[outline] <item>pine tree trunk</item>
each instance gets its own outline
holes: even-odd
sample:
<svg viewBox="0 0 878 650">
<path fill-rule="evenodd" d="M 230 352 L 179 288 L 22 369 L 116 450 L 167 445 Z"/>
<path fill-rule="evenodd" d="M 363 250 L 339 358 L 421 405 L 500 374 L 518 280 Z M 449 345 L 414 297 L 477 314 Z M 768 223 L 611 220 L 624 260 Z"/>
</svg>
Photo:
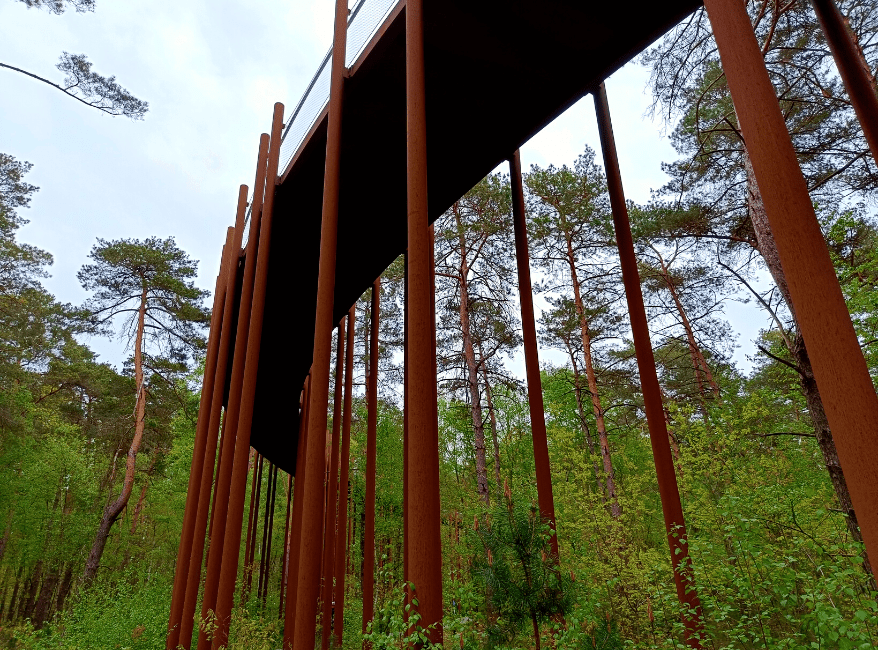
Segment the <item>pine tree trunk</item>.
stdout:
<svg viewBox="0 0 878 650">
<path fill-rule="evenodd" d="M 497 426 L 497 422 L 494 408 L 492 391 L 488 376 L 487 365 L 484 360 L 484 354 L 480 347 L 480 356 L 482 360 L 482 367 L 485 389 L 486 387 L 486 399 L 491 427 L 492 440 L 494 455 L 494 463 L 495 483 L 498 488 L 502 484 L 500 468 L 500 453 Z"/>
<path fill-rule="evenodd" d="M 585 409 L 583 401 L 581 373 L 580 373 L 574 350 L 567 340 L 565 342 L 569 354 L 574 375 L 574 393 L 577 405 L 578 416 L 580 421 L 584 439 L 592 459 L 598 458 L 597 451 L 590 433 L 585 413 Z M 605 503 L 607 499 L 607 496 L 604 485 L 601 480 L 601 471 L 598 463 L 594 460 L 593 465 L 594 476 L 597 484 L 597 492 L 601 495 Z"/>
<path fill-rule="evenodd" d="M 35 629 L 41 629 L 44 624 L 51 614 L 50 608 L 54 598 L 56 587 L 58 586 L 59 574 L 57 567 L 49 570 L 46 576 L 43 580 L 39 591 L 39 595 L 36 601 L 32 618 L 32 624 Z"/>
<path fill-rule="evenodd" d="M 480 399 L 478 381 L 478 366 L 476 361 L 470 327 L 469 312 L 467 248 L 457 205 L 455 203 L 454 212 L 459 235 L 460 251 L 460 265 L 459 269 L 460 291 L 460 304 L 459 309 L 464 349 L 464 355 L 467 368 L 467 379 L 470 395 L 476 462 L 477 493 L 486 507 L 490 506 L 490 500 L 487 477 L 486 452 L 483 417 Z"/>
<path fill-rule="evenodd" d="M 26 619 L 32 618 L 37 596 L 38 589 L 41 583 L 43 563 L 41 559 L 37 563 L 28 581 L 26 590 L 23 595 L 22 602 L 19 612 L 19 618 Z"/>
<path fill-rule="evenodd" d="M 130 531 L 132 535 L 136 533 L 136 528 L 142 517 L 141 517 L 146 494 L 149 486 L 149 481 L 158 458 L 158 452 L 156 451 L 153 455 L 150 465 L 146 472 L 146 479 L 142 487 L 141 492 L 133 513 Z"/>
<path fill-rule="evenodd" d="M 862 536 L 843 472 L 804 341 L 799 331 L 797 318 L 776 247 L 748 153 L 744 149 L 744 162 L 747 179 L 748 201 L 748 211 L 753 225 L 759 251 L 782 296 L 795 324 L 796 334 L 789 351 L 795 360 L 799 375 L 799 381 L 804 394 L 821 453 L 841 509 L 846 515 L 846 524 L 852 539 L 862 543 Z M 874 581 L 874 573 L 864 548 L 863 552 L 864 568 Z"/>
<path fill-rule="evenodd" d="M 71 591 L 73 580 L 73 566 L 72 563 L 67 565 L 58 593 L 57 600 L 56 611 L 61 612 L 64 608 L 65 602 Z"/>
<path fill-rule="evenodd" d="M 134 355 L 136 392 L 135 415 L 135 433 L 127 454 L 126 469 L 122 490 L 118 498 L 105 508 L 91 549 L 86 564 L 83 576 L 83 584 L 87 587 L 91 585 L 97 572 L 111 528 L 128 503 L 132 491 L 136 466 L 136 458 L 142 442 L 144 432 L 146 395 L 144 379 L 142 354 L 147 296 L 147 288 L 144 284 L 141 296 L 141 302 L 139 310 Z"/>
<path fill-rule="evenodd" d="M 21 579 L 23 571 L 23 566 L 19 566 L 16 574 L 12 592 L 6 612 L 5 620 L 13 621 L 16 620 L 16 609 L 19 591 L 21 584 Z"/>
<path fill-rule="evenodd" d="M 600 451 L 603 466 L 607 497 L 609 501 L 611 513 L 614 518 L 621 517 L 621 506 L 617 498 L 614 472 L 609 447 L 604 412 L 602 408 L 595 375 L 591 347 L 591 339 L 588 329 L 588 323 L 580 290 L 571 239 L 567 238 L 567 252 L 574 294 L 575 307 L 580 318 L 581 334 L 586 370 L 586 375 L 598 432 Z"/>
<path fill-rule="evenodd" d="M 703 384 L 707 382 L 714 397 L 719 397 L 720 389 L 713 376 L 711 371 L 695 338 L 693 329 L 680 299 L 677 287 L 660 253 L 653 247 L 659 261 L 662 278 L 671 296 L 685 331 L 693 369 L 699 388 L 699 394 L 702 400 L 702 404 L 707 391 Z"/>
</svg>

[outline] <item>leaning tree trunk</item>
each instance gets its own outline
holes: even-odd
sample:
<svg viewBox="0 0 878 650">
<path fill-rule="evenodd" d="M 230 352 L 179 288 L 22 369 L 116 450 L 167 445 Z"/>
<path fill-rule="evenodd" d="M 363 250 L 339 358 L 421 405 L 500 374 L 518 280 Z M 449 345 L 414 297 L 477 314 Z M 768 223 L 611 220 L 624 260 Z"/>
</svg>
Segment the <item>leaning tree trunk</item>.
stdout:
<svg viewBox="0 0 878 650">
<path fill-rule="evenodd" d="M 478 381 L 478 369 L 472 340 L 469 313 L 468 278 L 467 248 L 459 213 L 455 204 L 454 214 L 459 235 L 460 255 L 459 279 L 460 283 L 460 303 L 459 310 L 464 348 L 464 355 L 467 368 L 467 381 L 470 394 L 476 461 L 477 492 L 486 507 L 490 505 L 490 500 L 487 477 L 486 451 L 483 416 L 480 399 Z"/>
<path fill-rule="evenodd" d="M 841 510 L 845 513 L 848 531 L 855 541 L 862 543 L 862 536 L 828 421 L 803 337 L 799 331 L 797 318 L 779 256 L 770 228 L 767 216 L 749 156 L 745 148 L 744 161 L 747 179 L 748 209 L 756 237 L 758 249 L 782 296 L 795 324 L 796 333 L 789 351 L 793 357 L 799 374 L 799 382 L 804 394 L 818 443 Z M 868 574 L 875 576 L 864 547 L 863 552 L 864 568 Z"/>
<path fill-rule="evenodd" d="M 605 420 L 596 381 L 591 348 L 591 339 L 588 329 L 588 323 L 580 290 L 571 239 L 567 238 L 567 254 L 573 288 L 575 305 L 580 321 L 583 352 L 586 368 L 586 375 L 598 432 L 599 444 L 605 479 L 607 497 L 609 501 L 611 514 L 615 518 L 619 518 L 621 514 L 621 509 L 616 490 L 614 471 L 609 446 Z"/>
<path fill-rule="evenodd" d="M 98 569 L 111 528 L 126 506 L 130 498 L 134 481 L 137 454 L 140 448 L 144 433 L 146 394 L 144 381 L 142 351 L 147 297 L 147 289 L 144 284 L 141 296 L 141 302 L 139 310 L 134 355 L 136 392 L 135 415 L 135 433 L 127 454 L 126 467 L 122 490 L 117 499 L 108 505 L 104 511 L 91 549 L 86 564 L 83 576 L 83 584 L 88 587 L 93 581 Z"/>
</svg>

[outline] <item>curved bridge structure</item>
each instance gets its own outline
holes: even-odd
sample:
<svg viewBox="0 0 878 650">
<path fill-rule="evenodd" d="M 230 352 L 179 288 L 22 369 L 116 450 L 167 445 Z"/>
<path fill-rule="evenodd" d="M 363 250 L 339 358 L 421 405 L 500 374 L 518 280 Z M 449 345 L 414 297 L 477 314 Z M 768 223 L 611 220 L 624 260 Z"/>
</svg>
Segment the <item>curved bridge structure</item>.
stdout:
<svg viewBox="0 0 878 650">
<path fill-rule="evenodd" d="M 499 164 L 510 160 L 525 349 L 540 508 L 543 517 L 554 523 L 517 148 L 588 92 L 594 95 L 640 375 L 679 598 L 689 606 L 686 643 L 699 648 L 700 607 L 687 562 L 683 514 L 670 454 L 603 80 L 702 4 L 694 0 L 637 3 L 622 14 L 616 4 L 568 0 L 512 0 L 502 3 L 455 0 L 361 0 L 349 11 L 345 0 L 337 1 L 334 44 L 302 100 L 285 120 L 283 105 L 276 104 L 271 134 L 261 136 L 253 191 L 241 187 L 235 226 L 229 229 L 216 291 L 193 462 L 169 623 L 168 648 L 191 648 L 196 619 L 215 617 L 216 633 L 199 635 L 198 648 L 225 646 L 243 545 L 245 563 L 252 563 L 252 525 L 242 534 L 251 446 L 272 468 L 276 488 L 277 467 L 295 477 L 284 552 L 284 648 L 314 649 L 318 602 L 324 602 L 323 648 L 329 639 L 334 565 L 342 562 L 345 545 L 335 539 L 337 483 L 346 485 L 350 420 L 332 436 L 332 461 L 324 459 L 332 332 L 345 319 L 360 296 L 373 285 L 373 319 L 379 311 L 377 278 L 398 255 L 406 253 L 405 465 L 405 579 L 416 584 L 421 624 L 441 642 L 442 595 L 431 222 Z M 878 402 L 742 0 L 704 0 L 813 366 L 870 555 L 878 558 Z M 812 0 L 872 149 L 878 153 L 878 106 L 832 0 Z M 375 372 L 371 375 L 365 535 L 374 534 L 374 480 Z M 371 617 L 374 562 L 368 540 L 364 585 L 364 625 Z M 336 613 L 333 633 L 340 639 L 341 617 Z M 211 549 L 202 573 L 208 531 Z M 202 611 L 195 612 L 203 579 Z"/>
</svg>

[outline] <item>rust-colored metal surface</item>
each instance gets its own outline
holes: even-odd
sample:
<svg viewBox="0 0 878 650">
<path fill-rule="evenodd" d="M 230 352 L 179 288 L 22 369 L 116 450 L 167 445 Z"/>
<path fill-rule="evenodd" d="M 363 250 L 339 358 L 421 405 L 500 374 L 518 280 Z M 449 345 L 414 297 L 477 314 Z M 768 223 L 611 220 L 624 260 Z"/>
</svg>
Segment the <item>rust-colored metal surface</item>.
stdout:
<svg viewBox="0 0 878 650">
<path fill-rule="evenodd" d="M 874 159 L 878 163 L 878 95 L 870 79 L 866 67 L 867 63 L 855 44 L 845 18 L 841 13 L 834 0 L 810 0 L 834 58 L 838 70 L 860 123 Z"/>
<path fill-rule="evenodd" d="M 594 94 L 596 113 L 612 210 L 615 233 L 620 256 L 621 268 L 652 449 L 678 599 L 693 615 L 684 617 L 687 644 L 694 648 L 702 648 L 699 639 L 701 628 L 701 604 L 692 578 L 684 516 L 672 457 L 653 351 L 649 333 L 640 280 L 623 188 L 605 87 L 602 82 Z"/>
<path fill-rule="evenodd" d="M 805 342 L 863 535 L 868 556 L 878 557 L 878 424 L 878 400 L 861 350 L 782 115 L 744 6 L 734 0 L 706 0 L 705 3 L 744 138 L 746 142 L 797 317 Z"/>
<path fill-rule="evenodd" d="M 311 379 L 310 374 L 306 379 L 302 395 L 302 404 L 299 421 L 299 427 L 300 433 L 298 441 L 295 471 L 295 481 L 293 489 L 293 503 L 289 557 L 287 572 L 287 597 L 284 606 L 284 631 L 283 646 L 284 650 L 292 648 L 294 633 L 299 580 L 298 582 L 303 512 L 304 479 L 306 475 L 305 466 L 307 455 L 310 394 Z"/>
<path fill-rule="evenodd" d="M 277 491 L 278 467 L 273 465 L 271 477 L 270 502 L 268 505 L 267 517 L 268 521 L 266 541 L 263 546 L 262 561 L 262 574 L 263 574 L 260 594 L 263 610 L 266 606 L 269 583 L 271 560 L 274 519 L 275 507 Z"/>
<path fill-rule="evenodd" d="M 436 351 L 432 242 L 429 225 L 426 90 L 424 55 L 424 16 L 422 0 L 407 0 L 406 12 L 407 206 L 407 310 L 405 380 L 408 449 L 405 462 L 407 502 L 406 556 L 408 568 L 408 581 L 413 584 L 417 605 L 413 607 L 421 616 L 419 624 L 427 630 L 432 643 L 442 643 L 442 564 L 439 501 L 439 470 L 437 406 Z"/>
<path fill-rule="evenodd" d="M 229 251 L 228 263 L 225 270 L 226 296 L 227 300 L 224 305 L 213 391 L 211 397 L 208 428 L 209 432 L 218 432 L 220 428 L 225 378 L 232 350 L 236 320 L 236 309 L 238 278 L 238 262 L 245 223 L 248 188 L 243 184 L 239 189 L 235 228 Z M 201 579 L 202 564 L 209 511 L 213 511 L 210 499 L 206 496 L 198 504 L 185 584 L 179 634 L 177 639 L 168 638 L 168 643 L 174 642 L 173 648 L 181 645 L 187 650 L 191 647 L 194 619 Z M 206 466 L 200 478 L 202 494 L 210 495 L 214 480 L 214 463 L 218 441 L 217 435 L 213 434 L 208 439 Z M 262 157 L 261 147 L 258 159 Z"/>
<path fill-rule="evenodd" d="M 179 626 L 182 615 L 189 564 L 195 530 L 195 524 L 199 501 L 210 499 L 210 492 L 203 493 L 201 480 L 208 448 L 210 409 L 215 383 L 217 360 L 219 356 L 220 338 L 226 295 L 228 266 L 234 257 L 232 249 L 234 228 L 229 227 L 221 258 L 221 263 L 216 282 L 200 401 L 193 455 L 190 471 L 180 544 L 178 548 L 168 628 L 167 648 L 176 649 L 180 634 Z M 233 302 L 233 296 L 229 294 L 228 301 Z M 214 469 L 210 466 L 211 475 Z"/>
<path fill-rule="evenodd" d="M 216 603 L 217 628 L 214 634 L 212 647 L 219 648 L 226 646 L 239 558 L 251 434 L 264 313 L 264 307 L 268 277 L 272 219 L 284 109 L 283 104 L 275 103 L 264 186 L 264 198 L 261 206 L 257 206 L 257 198 L 262 196 L 258 182 L 254 190 L 252 221 L 257 222 L 256 208 L 260 207 L 261 217 L 250 237 L 258 237 L 258 245 L 251 248 L 257 254 L 254 262 L 252 298 L 248 327 L 244 331 L 239 325 L 239 333 L 246 331 L 246 337 L 242 343 L 246 348 L 240 398 L 239 413 L 230 408 L 230 422 L 234 422 L 237 414 L 237 426 L 230 480 L 228 511 L 224 529 L 223 554 Z M 239 323 L 245 319 L 243 313 L 239 318 Z M 245 290 L 248 275 L 245 270 Z M 231 394 L 230 403 L 236 395 Z"/>
<path fill-rule="evenodd" d="M 333 318 L 334 294 L 336 279 L 336 263 L 341 160 L 342 111 L 344 84 L 344 53 L 347 23 L 347 0 L 336 0 L 333 57 L 331 73 L 328 125 L 324 172 L 316 306 L 315 310 L 313 355 L 311 367 L 311 403 L 309 411 L 309 429 L 318 440 L 326 428 L 332 327 L 337 320 Z M 314 646 L 322 534 L 320 523 L 322 494 L 323 456 L 322 445 L 310 444 L 307 451 L 302 526 L 295 619 L 292 646 L 295 650 L 311 650 Z M 307 328 L 303 334 L 307 341 L 308 333 Z"/>
<path fill-rule="evenodd" d="M 262 458 L 261 454 L 256 454 L 252 474 L 246 540 L 244 557 L 245 567 L 245 574 L 242 586 L 241 607 L 245 604 L 252 585 L 252 574 L 253 554 L 255 547 L 254 533 L 258 519 L 258 502 L 257 485 L 260 483 L 259 478 Z"/>
<path fill-rule="evenodd" d="M 290 546 L 290 522 L 292 503 L 292 476 L 288 475 L 287 478 L 286 501 L 287 501 L 284 526 L 282 558 L 281 562 L 279 584 L 279 603 L 278 620 L 283 619 L 285 602 Z"/>
<path fill-rule="evenodd" d="M 333 631 L 336 648 L 341 648 L 344 622 L 344 600 L 347 557 L 348 501 L 348 489 L 350 466 L 350 444 L 352 405 L 352 389 L 356 306 L 352 306 L 347 319 L 347 342 L 345 368 L 345 390 L 342 423 L 341 464 L 337 491 L 338 497 L 335 560 L 334 576 L 335 580 L 333 607 L 335 612 L 333 626 Z"/>
<path fill-rule="evenodd" d="M 370 316 L 369 371 L 367 379 L 368 402 L 367 407 L 367 424 L 365 494 L 364 504 L 365 514 L 362 592 L 363 596 L 363 608 L 362 631 L 365 634 L 368 623 L 372 621 L 374 616 L 375 541 L 376 465 L 376 449 L 377 429 L 379 341 L 378 337 L 380 322 L 380 277 L 373 282 Z"/>
<path fill-rule="evenodd" d="M 535 320 L 529 262 L 529 252 L 526 227 L 524 198 L 519 150 L 516 150 L 509 162 L 512 193 L 513 217 L 516 259 L 521 309 L 521 318 L 529 404 L 539 506 L 542 517 L 550 522 L 554 531 L 556 521 L 548 449 Z M 559 553 L 557 535 L 553 534 L 550 541 L 553 554 L 557 557 Z"/>
<path fill-rule="evenodd" d="M 322 568 L 322 603 L 323 607 L 322 614 L 321 643 L 323 650 L 329 648 L 333 614 L 333 589 L 336 537 L 338 532 L 337 525 L 337 510 L 339 486 L 338 481 L 339 458 L 343 392 L 345 372 L 345 319 L 342 319 L 337 329 L 335 385 L 331 447 L 325 497 L 325 524 Z"/>
<path fill-rule="evenodd" d="M 269 143 L 264 133 L 260 141 L 247 250 L 245 254 L 240 304 L 234 338 L 234 351 L 232 360 L 228 403 L 225 411 L 221 455 L 216 484 L 217 498 L 212 517 L 216 533 L 211 540 L 211 551 L 207 563 L 205 583 L 202 599 L 201 620 L 206 619 L 210 613 L 216 611 L 217 595 L 221 574 L 233 464 L 234 451 L 236 447 L 238 416 L 240 410 L 253 292 L 253 282 L 255 275 L 256 252 L 261 214 L 262 190 L 264 186 Z M 209 648 L 211 643 L 206 632 L 202 627 L 198 637 L 198 649 Z"/>
</svg>

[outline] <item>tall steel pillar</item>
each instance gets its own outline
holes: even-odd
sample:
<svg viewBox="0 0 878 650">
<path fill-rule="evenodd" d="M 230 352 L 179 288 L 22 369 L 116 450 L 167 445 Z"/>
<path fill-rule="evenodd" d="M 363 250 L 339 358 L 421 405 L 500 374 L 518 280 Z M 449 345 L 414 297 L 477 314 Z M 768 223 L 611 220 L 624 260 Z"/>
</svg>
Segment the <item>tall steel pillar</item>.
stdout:
<svg viewBox="0 0 878 650">
<path fill-rule="evenodd" d="M 363 609 L 362 632 L 365 633 L 368 623 L 372 621 L 374 616 L 375 536 L 375 513 L 376 491 L 375 479 L 376 467 L 377 410 L 378 406 L 377 385 L 379 354 L 379 345 L 378 330 L 380 322 L 379 312 L 380 306 L 380 276 L 373 284 L 372 292 L 369 355 L 369 373 L 367 379 L 367 390 L 368 396 L 367 417 L 366 467 L 364 546 L 363 569 Z"/>
<path fill-rule="evenodd" d="M 425 629 L 432 627 L 428 634 L 433 643 L 442 643 L 442 566 L 439 500 L 439 469 L 437 408 L 435 315 L 433 307 L 434 290 L 427 193 L 427 150 L 423 5 L 423 0 L 409 0 L 406 6 L 406 66 L 408 243 L 407 250 L 407 358 L 405 370 L 405 390 L 407 397 L 408 451 L 405 463 L 407 500 L 406 561 L 408 569 L 408 581 L 414 584 L 414 596 L 418 603 L 414 608 L 421 616 L 419 623 Z"/>
<path fill-rule="evenodd" d="M 724 70 L 747 147 L 799 323 L 864 538 L 867 554 L 873 558 L 878 557 L 878 435 L 878 400 L 830 258 L 781 112 L 744 5 L 737 0 L 705 0 L 704 4 L 711 22 Z"/>
<path fill-rule="evenodd" d="M 302 405 L 300 414 L 295 473 L 295 478 L 293 486 L 293 501 L 287 572 L 287 593 L 286 600 L 283 604 L 284 612 L 284 633 L 283 648 L 286 650 L 292 647 L 292 641 L 294 634 L 296 607 L 297 607 L 299 564 L 300 556 L 303 508 L 305 461 L 307 450 L 311 375 L 306 378 L 302 394 Z"/>
<path fill-rule="evenodd" d="M 332 439 L 329 463 L 329 471 L 325 489 L 325 523 L 322 568 L 322 601 L 323 609 L 322 613 L 321 646 L 323 650 L 327 650 L 331 634 L 333 601 L 332 597 L 335 561 L 335 541 L 337 533 L 337 513 L 338 473 L 343 393 L 345 370 L 345 319 L 343 318 L 337 330 L 334 407 L 333 412 Z"/>
<path fill-rule="evenodd" d="M 345 387 L 342 426 L 341 463 L 338 485 L 338 509 L 336 535 L 335 564 L 335 590 L 334 605 L 335 613 L 333 627 L 336 648 L 341 648 L 342 644 L 344 619 L 344 596 L 347 561 L 348 499 L 348 489 L 350 465 L 350 441 L 352 406 L 352 388 L 356 305 L 351 307 L 347 320 L 347 343 L 345 369 Z"/>
<path fill-rule="evenodd" d="M 556 527 L 555 513 L 545 420 L 544 405 L 540 373 L 538 350 L 529 262 L 529 255 L 520 156 L 517 149 L 509 161 L 513 211 L 514 236 L 521 308 L 521 317 L 533 445 L 536 473 L 538 500 L 542 518 L 549 521 L 554 532 Z M 557 535 L 553 534 L 550 541 L 553 554 L 558 557 Z"/>
<path fill-rule="evenodd" d="M 869 74 L 864 66 L 868 65 L 854 41 L 850 29 L 834 0 L 810 0 L 833 55 L 837 67 L 876 163 L 878 163 L 878 93 L 869 78 Z"/>
<path fill-rule="evenodd" d="M 226 301 L 223 308 L 223 316 L 213 391 L 209 410 L 208 429 L 211 433 L 206 450 L 205 465 L 200 477 L 201 493 L 208 496 L 198 502 L 188 563 L 178 637 L 168 636 L 168 649 L 172 650 L 181 644 L 185 650 L 191 647 L 195 613 L 201 579 L 207 523 L 211 508 L 210 492 L 214 483 L 214 467 L 221 424 L 225 380 L 230 360 L 231 345 L 234 337 L 233 325 L 239 258 L 246 216 L 248 188 L 243 184 L 239 190 L 238 204 L 235 227 L 226 268 Z M 264 159 L 265 150 L 260 146 L 257 164 Z"/>
<path fill-rule="evenodd" d="M 234 294 L 227 292 L 228 284 L 227 279 L 230 260 L 237 258 L 237 251 L 233 251 L 234 228 L 228 228 L 215 288 L 208 343 L 194 446 L 180 544 L 178 550 L 168 628 L 167 647 L 176 648 L 180 635 L 180 630 L 190 558 L 195 532 L 196 516 L 200 501 L 210 501 L 210 491 L 202 491 L 202 473 L 206 471 L 206 460 L 211 432 L 209 428 L 210 412 L 215 385 L 217 363 L 220 355 L 220 343 L 225 301 L 234 302 Z M 208 469 L 213 475 L 213 465 Z M 246 190 L 243 198 L 246 204 Z"/>
<path fill-rule="evenodd" d="M 253 285 L 256 269 L 256 254 L 260 221 L 262 213 L 262 195 L 265 179 L 269 141 L 264 133 L 260 140 L 260 154 L 258 158 L 247 248 L 244 263 L 244 270 L 234 347 L 228 403 L 223 417 L 224 427 L 216 487 L 216 499 L 212 519 L 213 534 L 206 572 L 205 584 L 202 597 L 201 619 L 205 620 L 211 613 L 215 613 L 222 563 L 233 467 L 233 459 L 237 436 L 238 415 L 240 410 L 253 291 Z M 201 627 L 198 637 L 198 648 L 202 650 L 210 647 L 211 642 L 205 629 Z"/>
<path fill-rule="evenodd" d="M 701 648 L 702 611 L 691 571 L 685 522 L 670 446 L 662 399 L 648 327 L 637 264 L 605 87 L 602 82 L 594 94 L 596 112 L 623 279 L 652 449 L 678 598 L 687 611 L 684 617 L 687 644 L 694 648 Z"/>
<path fill-rule="evenodd" d="M 252 294 L 252 304 L 247 331 L 245 346 L 246 351 L 232 467 L 221 569 L 216 605 L 217 629 L 214 635 L 212 647 L 219 648 L 227 645 L 228 631 L 238 567 L 246 489 L 250 441 L 268 276 L 273 206 L 277 180 L 283 121 L 284 104 L 275 103 L 260 222 L 257 232 L 258 236 Z M 256 220 L 254 196 L 254 212 L 252 219 Z"/>
<path fill-rule="evenodd" d="M 293 496 L 292 491 L 292 476 L 288 474 L 286 496 L 286 506 L 285 521 L 283 537 L 283 547 L 280 571 L 279 590 L 279 606 L 278 617 L 279 621 L 283 617 L 286 593 L 287 577 L 287 572 L 289 563 L 290 543 L 290 521 Z"/>
<path fill-rule="evenodd" d="M 311 388 L 311 407 L 309 411 L 309 429 L 314 435 L 314 444 L 308 444 L 305 469 L 304 482 L 301 547 L 300 552 L 295 619 L 291 639 L 285 631 L 284 648 L 292 647 L 298 650 L 310 650 L 314 647 L 322 537 L 321 514 L 324 445 L 316 443 L 326 429 L 331 343 L 336 265 L 343 96 L 348 5 L 346 0 L 336 0 L 334 34 L 332 55 L 322 218 Z"/>
</svg>

